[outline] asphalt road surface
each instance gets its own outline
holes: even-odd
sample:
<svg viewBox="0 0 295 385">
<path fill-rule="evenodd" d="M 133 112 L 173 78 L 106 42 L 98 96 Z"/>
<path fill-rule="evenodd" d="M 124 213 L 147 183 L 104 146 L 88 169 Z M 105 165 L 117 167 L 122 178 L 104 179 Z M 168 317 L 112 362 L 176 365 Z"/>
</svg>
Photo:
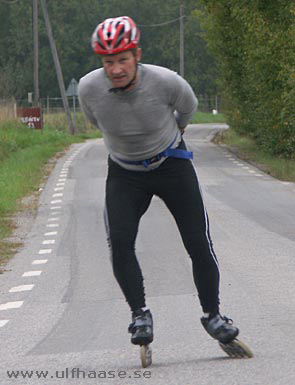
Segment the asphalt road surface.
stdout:
<svg viewBox="0 0 295 385">
<path fill-rule="evenodd" d="M 295 185 L 278 181 L 240 160 L 223 148 L 212 144 L 210 140 L 215 131 L 225 129 L 225 125 L 190 125 L 185 135 L 186 142 L 195 155 L 194 163 L 197 170 L 210 220 L 211 233 L 221 270 L 221 312 L 232 318 L 241 330 L 240 338 L 252 348 L 255 355 L 253 359 L 230 359 L 204 331 L 199 320 L 202 314 L 192 280 L 190 261 L 182 244 L 172 217 L 156 196 L 141 222 L 137 245 L 137 253 L 144 273 L 148 307 L 152 308 L 155 324 L 155 340 L 153 344 L 153 366 L 147 369 L 141 369 L 138 348 L 130 344 L 127 328 L 130 321 L 130 313 L 112 274 L 103 221 L 104 187 L 106 172 L 106 151 L 101 139 L 76 145 L 58 162 L 41 195 L 37 217 L 23 249 L 7 266 L 7 272 L 0 276 L 0 319 L 1 385 L 99 384 L 202 385 L 289 385 L 295 383 L 294 357 L 295 353 L 295 280 Z"/>
</svg>

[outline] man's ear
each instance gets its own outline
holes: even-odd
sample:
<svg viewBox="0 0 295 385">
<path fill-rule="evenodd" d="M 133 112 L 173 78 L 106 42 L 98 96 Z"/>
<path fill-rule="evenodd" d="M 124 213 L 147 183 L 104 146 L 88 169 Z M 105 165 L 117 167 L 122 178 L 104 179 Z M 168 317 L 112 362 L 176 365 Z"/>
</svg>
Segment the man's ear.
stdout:
<svg viewBox="0 0 295 385">
<path fill-rule="evenodd" d="M 136 54 L 136 58 L 137 62 L 141 62 L 140 61 L 142 57 L 142 49 L 141 48 L 137 48 Z"/>
</svg>

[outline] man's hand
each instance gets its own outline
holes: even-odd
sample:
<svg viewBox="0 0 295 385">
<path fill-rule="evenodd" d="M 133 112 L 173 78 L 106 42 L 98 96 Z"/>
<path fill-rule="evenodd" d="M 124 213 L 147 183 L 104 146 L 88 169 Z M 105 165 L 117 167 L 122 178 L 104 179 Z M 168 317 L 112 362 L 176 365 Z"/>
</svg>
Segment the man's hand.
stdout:
<svg viewBox="0 0 295 385">
<path fill-rule="evenodd" d="M 186 127 L 179 127 L 179 129 L 181 133 L 181 135 L 183 135 Z"/>
</svg>

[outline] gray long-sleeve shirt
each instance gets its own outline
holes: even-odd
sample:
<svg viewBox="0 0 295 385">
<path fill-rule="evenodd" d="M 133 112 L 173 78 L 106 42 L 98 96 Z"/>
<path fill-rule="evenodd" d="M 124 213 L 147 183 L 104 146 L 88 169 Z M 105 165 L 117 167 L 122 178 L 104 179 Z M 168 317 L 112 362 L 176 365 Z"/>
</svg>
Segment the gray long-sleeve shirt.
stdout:
<svg viewBox="0 0 295 385">
<path fill-rule="evenodd" d="M 185 127 L 196 110 L 198 104 L 197 99 L 188 83 L 181 77 L 171 70 L 154 65 L 140 64 L 138 68 L 139 74 L 139 80 L 131 90 L 114 93 L 109 91 L 112 86 L 110 81 L 107 77 L 103 68 L 92 71 L 80 79 L 78 91 L 81 108 L 88 119 L 102 131 L 105 143 L 112 159 L 126 169 L 141 171 L 147 170 L 144 166 L 124 163 L 120 160 L 135 161 L 149 159 L 163 151 L 173 143 L 173 149 L 177 146 L 181 138 L 179 128 Z M 163 159 L 150 165 L 148 169 L 157 168 Z"/>
</svg>

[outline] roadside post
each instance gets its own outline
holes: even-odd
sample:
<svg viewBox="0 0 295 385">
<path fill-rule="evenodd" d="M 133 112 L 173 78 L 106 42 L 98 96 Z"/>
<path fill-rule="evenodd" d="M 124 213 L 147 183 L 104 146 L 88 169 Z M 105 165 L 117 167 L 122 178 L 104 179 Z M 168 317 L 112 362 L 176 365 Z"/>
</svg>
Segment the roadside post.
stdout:
<svg viewBox="0 0 295 385">
<path fill-rule="evenodd" d="M 74 127 L 76 127 L 76 98 L 78 95 L 78 83 L 76 79 L 72 78 L 68 87 L 66 91 L 66 96 L 69 97 L 73 97 L 73 103 L 74 121 Z"/>
</svg>

